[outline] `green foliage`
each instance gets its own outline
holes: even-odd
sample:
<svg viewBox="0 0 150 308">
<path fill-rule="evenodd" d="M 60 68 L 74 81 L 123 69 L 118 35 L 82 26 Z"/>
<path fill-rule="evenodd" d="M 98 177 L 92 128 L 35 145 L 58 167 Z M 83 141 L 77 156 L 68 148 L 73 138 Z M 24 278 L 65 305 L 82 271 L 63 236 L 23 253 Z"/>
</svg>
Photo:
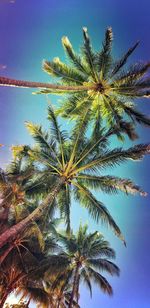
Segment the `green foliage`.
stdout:
<svg viewBox="0 0 150 308">
<path fill-rule="evenodd" d="M 87 230 L 88 230 L 87 225 L 80 226 L 76 234 L 65 235 L 59 234 L 60 241 L 61 241 L 64 248 L 66 258 L 68 259 L 69 263 L 64 272 L 64 280 L 69 278 L 69 280 L 75 288 L 75 290 L 73 286 L 72 292 L 74 292 L 74 299 L 77 299 L 79 290 L 79 285 L 82 280 L 85 283 L 89 290 L 92 297 L 92 282 L 97 283 L 101 290 L 109 295 L 113 294 L 112 293 L 112 288 L 111 286 L 104 276 L 100 273 L 105 271 L 112 275 L 119 275 L 119 268 L 112 262 L 107 259 L 108 258 L 115 258 L 115 252 L 110 246 L 108 242 L 104 240 L 104 238 L 101 233 L 96 232 L 92 233 L 88 233 Z M 67 275 L 71 267 L 71 275 L 67 276 Z M 59 280 L 59 275 L 56 280 L 58 284 Z M 60 279 L 62 279 L 62 273 Z M 103 258 L 104 255 L 106 258 Z"/>
<path fill-rule="evenodd" d="M 112 55 L 112 48 L 113 34 L 111 28 L 106 29 L 101 51 L 94 52 L 87 28 L 83 27 L 83 42 L 80 55 L 76 54 L 67 36 L 62 38 L 62 43 L 71 65 L 64 64 L 58 57 L 50 61 L 43 61 L 43 70 L 51 76 L 59 80 L 58 89 L 42 89 L 37 93 L 44 94 L 67 94 L 60 108 L 55 111 L 49 103 L 48 118 L 50 125 L 49 132 L 45 132 L 41 125 L 26 122 L 26 127 L 34 139 L 35 145 L 31 147 L 26 145 L 11 146 L 13 160 L 5 170 L 0 169 L 0 224 L 2 236 L 18 224 L 22 222 L 33 212 L 40 209 L 44 216 L 35 216 L 21 233 L 3 246 L 0 255 L 0 306 L 3 306 L 7 296 L 13 292 L 17 295 L 21 295 L 20 303 L 13 305 L 6 304 L 6 307 L 17 308 L 29 307 L 30 299 L 40 307 L 78 307 L 79 291 L 80 282 L 86 283 L 92 297 L 92 285 L 93 281 L 105 294 L 113 295 L 112 287 L 102 273 L 119 276 L 120 271 L 117 265 L 110 260 L 115 258 L 115 252 L 101 234 L 97 232 L 87 234 L 87 225 L 81 226 L 75 235 L 71 227 L 70 214 L 72 196 L 82 205 L 97 222 L 101 221 L 112 228 L 116 235 L 126 244 L 120 229 L 103 203 L 95 197 L 95 192 L 100 191 L 110 194 L 121 192 L 128 194 L 139 194 L 143 196 L 148 195 L 141 188 L 129 179 L 101 174 L 107 168 L 114 168 L 129 160 L 138 161 L 143 159 L 144 155 L 150 153 L 150 145 L 144 144 L 135 145 L 127 149 L 120 147 L 110 149 L 109 143 L 112 136 L 117 136 L 119 140 L 124 141 L 124 133 L 132 140 L 138 138 L 135 128 L 136 123 L 150 126 L 150 119 L 135 108 L 133 102 L 134 98 L 150 97 L 150 79 L 147 73 L 150 67 L 150 63 L 136 63 L 127 68 L 124 67 L 129 57 L 135 50 L 139 43 L 134 44 L 118 61 L 114 61 Z M 57 118 L 57 114 L 76 121 L 71 133 L 62 130 Z M 56 232 L 60 222 L 65 223 L 66 231 L 61 233 Z M 57 210 L 62 219 L 52 217 Z M 88 132 L 90 122 L 92 130 Z M 27 303 L 22 299 L 28 299 Z"/>
<path fill-rule="evenodd" d="M 93 49 L 90 37 L 87 31 L 87 28 L 83 27 L 83 44 L 81 47 L 81 55 L 76 54 L 68 38 L 63 36 L 62 43 L 71 65 L 66 65 L 57 58 L 52 61 L 44 61 L 43 68 L 45 72 L 56 78 L 59 78 L 60 83 L 68 86 L 72 85 L 76 87 L 79 86 L 87 86 L 87 90 L 81 88 L 64 90 L 43 89 L 37 93 L 47 94 L 50 93 L 59 94 L 68 93 L 68 97 L 63 100 L 62 107 L 58 108 L 59 114 L 66 118 L 78 119 L 84 115 L 84 110 L 87 110 L 95 121 L 106 122 L 110 127 L 114 126 L 118 126 L 118 138 L 122 141 L 124 132 L 132 141 L 138 137 L 135 131 L 135 125 L 137 121 L 140 124 L 150 126 L 150 118 L 135 109 L 133 101 L 136 98 L 149 97 L 150 89 L 150 81 L 148 73 L 150 62 L 144 63 L 138 62 L 126 68 L 125 66 L 128 59 L 138 46 L 139 42 L 135 43 L 118 61 L 114 61 L 112 55 L 112 45 L 113 35 L 112 30 L 110 27 L 106 29 L 105 36 L 101 50 L 97 52 Z M 132 103 L 132 108 L 126 107 Z M 97 112 L 98 111 L 99 117 L 97 117 Z M 91 121 L 91 117 L 89 117 L 89 121 Z"/>
<path fill-rule="evenodd" d="M 112 129 L 105 131 L 100 125 L 98 120 L 95 124 L 95 128 L 90 137 L 87 134 L 89 112 L 85 113 L 81 120 L 77 121 L 69 138 L 66 132 L 61 130 L 55 111 L 49 105 L 48 114 L 48 119 L 50 122 L 50 132 L 43 132 L 41 127 L 30 123 L 26 125 L 37 143 L 28 153 L 34 163 L 40 167 L 40 174 L 42 169 L 42 181 L 45 191 L 49 190 L 57 184 L 58 179 L 64 177 L 65 181 L 61 189 L 57 194 L 56 199 L 56 203 L 61 215 L 64 218 L 68 233 L 71 231 L 70 220 L 71 194 L 86 208 L 94 219 L 109 225 L 114 231 L 120 239 L 124 241 L 123 235 L 108 210 L 101 201 L 98 200 L 92 193 L 90 189 L 97 189 L 107 193 L 115 193 L 122 191 L 128 194 L 134 194 L 139 193 L 143 196 L 147 195 L 139 186 L 134 184 L 130 179 L 123 179 L 118 177 L 106 175 L 101 177 L 101 171 L 109 167 L 113 168 L 130 159 L 134 161 L 141 160 L 145 154 L 149 154 L 149 145 L 136 145 L 128 149 L 118 148 L 110 150 L 108 146 L 110 137 L 114 134 L 118 133 L 117 129 Z"/>
</svg>

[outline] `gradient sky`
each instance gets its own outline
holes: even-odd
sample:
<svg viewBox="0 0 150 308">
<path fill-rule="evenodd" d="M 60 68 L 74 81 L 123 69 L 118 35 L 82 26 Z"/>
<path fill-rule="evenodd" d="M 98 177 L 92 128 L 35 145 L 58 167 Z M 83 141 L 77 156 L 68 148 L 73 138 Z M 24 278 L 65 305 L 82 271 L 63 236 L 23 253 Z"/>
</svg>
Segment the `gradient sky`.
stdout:
<svg viewBox="0 0 150 308">
<path fill-rule="evenodd" d="M 116 0 L 66 0 L 62 1 L 42 0 L 16 0 L 13 4 L 8 0 L 0 0 L 0 75 L 37 81 L 49 81 L 48 77 L 41 69 L 42 59 L 51 59 L 57 55 L 65 61 L 64 53 L 61 44 L 61 37 L 67 34 L 77 51 L 82 41 L 81 27 L 87 26 L 95 48 L 100 48 L 106 26 L 112 26 L 114 34 L 113 50 L 116 57 L 120 55 L 130 47 L 135 41 L 140 40 L 141 44 L 132 57 L 131 62 L 150 59 L 150 40 L 148 34 L 150 26 L 149 12 L 150 8 L 150 0 L 141 1 L 129 0 L 124 1 Z M 99 307 L 114 308 L 150 308 L 150 285 L 149 281 L 150 271 L 150 197 L 128 196 L 122 194 L 112 197 L 101 194 L 101 200 L 105 203 L 121 228 L 127 242 L 127 248 L 125 248 L 109 229 L 102 228 L 100 224 L 96 225 L 88 216 L 87 212 L 74 203 L 72 213 L 72 222 L 75 230 L 78 226 L 82 216 L 82 222 L 88 222 L 91 231 L 97 230 L 102 231 L 117 253 L 116 263 L 121 267 L 121 277 L 109 279 L 114 289 L 114 296 L 110 298 L 103 294 L 94 286 L 93 291 L 93 299 L 91 300 L 87 290 L 82 286 L 80 302 L 82 308 Z M 28 89 L 6 88 L 0 88 L 0 142 L 5 145 L 0 152 L 0 165 L 4 167 L 11 159 L 9 148 L 12 144 L 23 144 L 32 142 L 24 126 L 24 120 L 40 123 L 47 127 L 46 112 L 47 103 L 44 96 L 36 96 L 31 94 L 32 90 Z M 143 189 L 149 192 L 149 166 L 150 158 L 146 157 L 141 163 L 130 162 L 117 169 L 114 174 L 132 178 L 137 183 L 141 185 Z M 136 102 L 143 112 L 150 114 L 150 100 L 141 100 Z M 140 142 L 149 142 L 149 129 L 139 128 Z M 58 97 L 50 96 L 53 105 L 58 103 Z M 124 146 L 130 145 L 129 140 Z"/>
</svg>

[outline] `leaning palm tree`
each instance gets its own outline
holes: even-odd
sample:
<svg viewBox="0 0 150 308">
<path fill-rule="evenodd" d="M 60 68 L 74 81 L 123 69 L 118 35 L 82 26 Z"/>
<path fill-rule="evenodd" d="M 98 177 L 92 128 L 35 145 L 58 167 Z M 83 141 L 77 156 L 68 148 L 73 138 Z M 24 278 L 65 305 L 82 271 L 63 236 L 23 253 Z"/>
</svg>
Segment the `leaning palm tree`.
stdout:
<svg viewBox="0 0 150 308">
<path fill-rule="evenodd" d="M 25 229 L 29 223 L 35 221 L 44 215 L 46 209 L 50 207 L 55 198 L 58 202 L 58 206 L 65 219 L 68 232 L 70 231 L 70 217 L 71 197 L 72 193 L 77 200 L 87 209 L 92 217 L 98 221 L 100 220 L 110 226 L 120 238 L 124 241 L 123 237 L 119 228 L 103 203 L 97 200 L 90 190 L 93 189 L 110 193 L 115 193 L 119 191 L 132 194 L 139 193 L 143 196 L 147 195 L 143 190 L 128 179 L 124 179 L 114 176 L 102 175 L 101 171 L 108 167 L 114 167 L 130 159 L 134 161 L 142 159 L 144 155 L 150 152 L 150 145 L 137 145 L 126 150 L 121 148 L 109 149 L 108 144 L 109 138 L 116 132 L 116 128 L 106 131 L 96 126 L 97 133 L 88 138 L 86 135 L 86 131 L 88 120 L 88 110 L 83 120 L 77 123 L 70 137 L 67 137 L 66 132 L 61 131 L 55 113 L 51 107 L 49 107 L 48 115 L 51 125 L 50 135 L 42 130 L 41 126 L 30 123 L 25 123 L 36 142 L 35 146 L 28 148 L 28 153 L 26 153 L 38 166 L 40 171 L 41 181 L 46 186 L 48 191 L 47 196 L 33 212 L 18 223 L 5 232 L 0 237 L 0 248 L 9 240 L 10 241 L 17 236 L 17 234 Z"/>
<path fill-rule="evenodd" d="M 100 273 L 105 271 L 111 275 L 119 275 L 119 268 L 112 262 L 107 259 L 115 259 L 115 253 L 109 244 L 99 232 L 89 233 L 87 231 L 88 228 L 86 224 L 85 226 L 80 225 L 79 229 L 76 235 L 72 233 L 68 236 L 67 234 L 59 236 L 64 248 L 65 252 L 65 256 L 68 260 L 69 265 L 66 268 L 64 272 L 58 275 L 53 288 L 58 285 L 61 280 L 66 278 L 66 283 L 72 283 L 72 289 L 69 303 L 68 307 L 70 308 L 73 307 L 73 303 L 74 299 L 78 304 L 79 294 L 79 286 L 82 280 L 85 283 L 89 290 L 92 297 L 92 287 L 91 283 L 93 282 L 97 284 L 103 292 L 109 295 L 112 295 L 113 291 L 111 286 L 104 276 Z"/>
<path fill-rule="evenodd" d="M 134 126 L 135 122 L 150 126 L 150 119 L 135 108 L 133 101 L 135 98 L 150 97 L 150 79 L 148 74 L 148 70 L 150 66 L 150 62 L 144 63 L 136 63 L 125 69 L 123 69 L 129 57 L 134 51 L 138 45 L 138 42 L 133 45 L 118 61 L 114 61 L 111 53 L 113 36 L 111 27 L 106 30 L 105 37 L 101 50 L 96 53 L 92 47 L 91 42 L 86 28 L 83 28 L 83 33 L 84 41 L 81 47 L 81 55 L 76 54 L 68 38 L 63 36 L 62 43 L 66 53 L 70 61 L 70 65 L 64 64 L 58 57 L 51 61 L 44 61 L 43 65 L 43 69 L 50 75 L 57 78 L 61 82 L 56 84 L 42 83 L 15 80 L 3 77 L 0 77 L 0 84 L 2 85 L 24 87 L 37 87 L 41 89 L 39 93 L 54 93 L 58 94 L 67 93 L 69 94 L 68 98 L 63 102 L 63 106 L 60 110 L 61 114 L 67 117 L 70 116 L 74 117 L 83 114 L 83 109 L 88 108 L 91 113 L 91 117 L 98 119 L 104 118 L 110 126 L 117 124 L 118 127 L 123 128 L 131 139 L 135 139 L 137 136 L 134 130 Z M 127 116 L 129 121 L 125 120 Z"/>
</svg>

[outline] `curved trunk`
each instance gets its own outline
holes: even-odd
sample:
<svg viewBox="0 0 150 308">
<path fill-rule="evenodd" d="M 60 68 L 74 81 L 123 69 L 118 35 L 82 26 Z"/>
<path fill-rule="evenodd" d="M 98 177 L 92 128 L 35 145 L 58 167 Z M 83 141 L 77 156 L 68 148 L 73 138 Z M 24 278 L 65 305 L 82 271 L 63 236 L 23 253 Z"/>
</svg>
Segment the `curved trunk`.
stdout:
<svg viewBox="0 0 150 308">
<path fill-rule="evenodd" d="M 73 286 L 70 299 L 69 303 L 68 308 L 72 308 L 73 307 L 73 303 L 75 298 L 76 292 L 78 289 L 79 275 L 80 263 L 78 262 L 76 267 L 74 277 Z"/>
<path fill-rule="evenodd" d="M 36 82 L 20 80 L 13 79 L 1 76 L 0 77 L 0 86 L 10 86 L 14 87 L 29 88 L 34 88 L 58 90 L 63 91 L 74 91 L 72 92 L 81 91 L 86 91 L 94 87 L 84 86 L 70 86 L 54 84 L 40 82 Z"/>
<path fill-rule="evenodd" d="M 28 227 L 30 223 L 40 218 L 45 210 L 53 201 L 57 194 L 60 190 L 62 185 L 65 181 L 65 177 L 64 179 L 63 177 L 59 179 L 56 185 L 48 195 L 44 201 L 30 214 L 24 219 L 15 225 L 5 231 L 0 237 L 0 248 L 4 246 L 6 243 L 10 242 L 16 238 L 18 234 L 22 232 Z"/>
</svg>

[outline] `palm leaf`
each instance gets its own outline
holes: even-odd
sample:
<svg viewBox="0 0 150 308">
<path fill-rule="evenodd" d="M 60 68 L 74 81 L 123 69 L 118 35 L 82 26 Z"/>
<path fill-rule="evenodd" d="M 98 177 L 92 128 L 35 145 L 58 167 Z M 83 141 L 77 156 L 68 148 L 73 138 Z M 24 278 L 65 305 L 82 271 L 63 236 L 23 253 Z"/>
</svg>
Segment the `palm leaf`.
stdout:
<svg viewBox="0 0 150 308">
<path fill-rule="evenodd" d="M 73 146 L 72 153 L 71 153 L 67 168 L 66 169 L 66 173 L 72 165 L 75 159 L 78 154 L 78 151 L 80 151 L 80 147 L 82 142 L 83 142 L 83 138 L 86 132 L 87 127 L 89 119 L 88 109 L 86 112 L 83 117 L 79 120 L 78 120 L 72 133 L 72 142 Z"/>
<path fill-rule="evenodd" d="M 52 106 L 49 106 L 48 111 L 48 118 L 51 122 L 51 130 L 55 138 L 59 144 L 60 146 L 62 160 L 62 164 L 64 167 L 65 163 L 64 152 L 63 145 L 67 137 L 66 132 L 60 130 L 60 127 L 58 123 L 57 118 L 53 109 L 52 110 Z"/>
<path fill-rule="evenodd" d="M 66 53 L 68 57 L 71 61 L 74 66 L 80 71 L 86 75 L 84 76 L 88 75 L 88 74 L 85 67 L 84 68 L 84 64 L 82 62 L 81 58 L 77 55 L 73 49 L 73 48 L 69 40 L 65 35 L 62 39 L 62 43 Z"/>
<path fill-rule="evenodd" d="M 138 111 L 138 110 L 134 108 L 129 106 L 125 106 L 124 108 L 129 117 L 133 120 L 135 120 L 140 124 L 147 125 L 145 126 L 150 126 L 150 117 L 148 117 L 142 113 Z"/>
<path fill-rule="evenodd" d="M 105 176 L 95 176 L 87 174 L 81 174 L 78 176 L 78 180 L 79 178 L 81 185 L 82 183 L 87 187 L 88 187 L 92 189 L 100 189 L 105 192 L 108 193 L 117 193 L 117 190 L 120 190 L 128 194 L 128 193 L 133 194 L 140 193 L 141 196 L 145 196 L 147 195 L 140 187 L 136 185 L 129 179 L 124 179 L 117 177 L 107 175 Z"/>
<path fill-rule="evenodd" d="M 133 160 L 134 161 L 138 161 L 142 159 L 145 154 L 149 154 L 150 152 L 150 145 L 148 144 L 138 144 L 140 145 L 135 145 L 135 146 L 128 149 L 129 150 L 124 150 L 120 148 L 112 150 L 113 151 L 108 151 L 100 157 L 96 157 L 98 158 L 93 160 L 89 160 L 89 162 L 82 166 L 77 169 L 76 168 L 76 173 L 85 170 L 94 170 L 91 168 L 100 169 L 98 168 L 112 167 L 121 163 L 129 159 Z"/>
<path fill-rule="evenodd" d="M 112 29 L 109 27 L 106 31 L 105 35 L 105 39 L 103 43 L 103 48 L 101 52 L 99 54 L 98 52 L 97 59 L 98 70 L 100 73 L 100 79 L 106 78 L 108 72 L 112 61 L 111 56 L 112 39 L 113 39 Z"/>
<path fill-rule="evenodd" d="M 93 51 L 90 40 L 87 30 L 88 29 L 84 27 L 83 29 L 84 45 L 82 48 L 82 52 L 83 58 L 87 66 L 90 70 L 92 76 L 95 81 L 95 83 L 98 79 L 97 73 L 95 69 L 95 63 L 96 57 Z"/>
<path fill-rule="evenodd" d="M 61 214 L 61 218 L 63 214 L 65 221 L 67 229 L 66 229 L 69 234 L 71 229 L 70 224 L 70 211 L 71 203 L 70 190 L 70 186 L 69 188 L 68 184 L 65 184 L 64 186 L 58 195 L 58 203 L 60 210 Z"/>
<path fill-rule="evenodd" d="M 81 278 L 82 278 L 84 283 L 85 283 L 88 288 L 90 292 L 90 296 L 92 297 L 92 288 L 89 275 L 88 274 L 88 273 L 84 267 L 81 271 Z"/>
<path fill-rule="evenodd" d="M 141 89 L 141 88 L 140 84 L 138 87 L 138 81 L 145 75 L 148 70 L 150 66 L 150 63 L 142 64 L 136 63 L 138 64 L 136 64 L 129 68 L 129 70 L 127 73 L 123 73 L 118 79 L 113 82 L 112 87 L 114 88 L 115 92 L 121 95 L 129 97 L 137 97 L 141 95 L 142 95 Z M 143 92 L 145 90 L 143 89 L 142 89 Z"/>
<path fill-rule="evenodd" d="M 129 49 L 122 58 L 118 61 L 117 62 L 114 67 L 111 74 L 111 77 L 115 75 L 117 73 L 118 73 L 119 70 L 126 64 L 128 57 L 132 54 L 139 44 L 139 41 L 137 42 L 130 48 Z"/>
<path fill-rule="evenodd" d="M 103 202 L 98 201 L 90 191 L 84 186 L 76 182 L 71 181 L 73 182 L 71 183 L 75 186 L 74 191 L 76 199 L 80 201 L 88 210 L 91 216 L 97 221 L 101 220 L 103 222 L 101 223 L 109 224 L 109 226 L 113 229 L 115 233 L 124 243 L 125 245 L 125 241 L 121 232 L 119 228 L 106 208 L 102 203 Z"/>
<path fill-rule="evenodd" d="M 112 275 L 116 275 L 119 276 L 120 271 L 118 267 L 112 262 L 111 262 L 106 259 L 100 259 L 102 258 L 96 259 L 90 258 L 86 261 L 90 264 L 89 265 L 101 271 L 105 271 Z"/>
<path fill-rule="evenodd" d="M 82 84 L 85 80 L 85 79 L 82 74 L 78 72 L 79 71 L 71 67 L 69 67 L 65 64 L 61 62 L 59 58 L 53 58 L 55 59 L 51 62 L 47 61 L 44 61 L 43 66 L 43 70 L 52 76 L 61 78 L 61 82 L 64 84 L 72 84 L 70 85 L 78 84 Z"/>
<path fill-rule="evenodd" d="M 98 235 L 100 236 L 90 244 L 89 247 L 87 255 L 88 258 L 94 258 L 101 257 L 106 256 L 104 257 L 112 258 L 114 259 L 116 255 L 114 250 L 113 249 L 109 247 L 109 243 L 103 239 L 102 235 Z"/>
<path fill-rule="evenodd" d="M 96 284 L 101 288 L 103 292 L 109 294 L 107 295 L 112 295 L 113 293 L 112 287 L 111 286 L 104 276 L 103 276 L 97 272 L 92 269 L 93 268 L 88 267 L 88 272 L 90 279 L 92 279 L 94 282 Z"/>
</svg>

